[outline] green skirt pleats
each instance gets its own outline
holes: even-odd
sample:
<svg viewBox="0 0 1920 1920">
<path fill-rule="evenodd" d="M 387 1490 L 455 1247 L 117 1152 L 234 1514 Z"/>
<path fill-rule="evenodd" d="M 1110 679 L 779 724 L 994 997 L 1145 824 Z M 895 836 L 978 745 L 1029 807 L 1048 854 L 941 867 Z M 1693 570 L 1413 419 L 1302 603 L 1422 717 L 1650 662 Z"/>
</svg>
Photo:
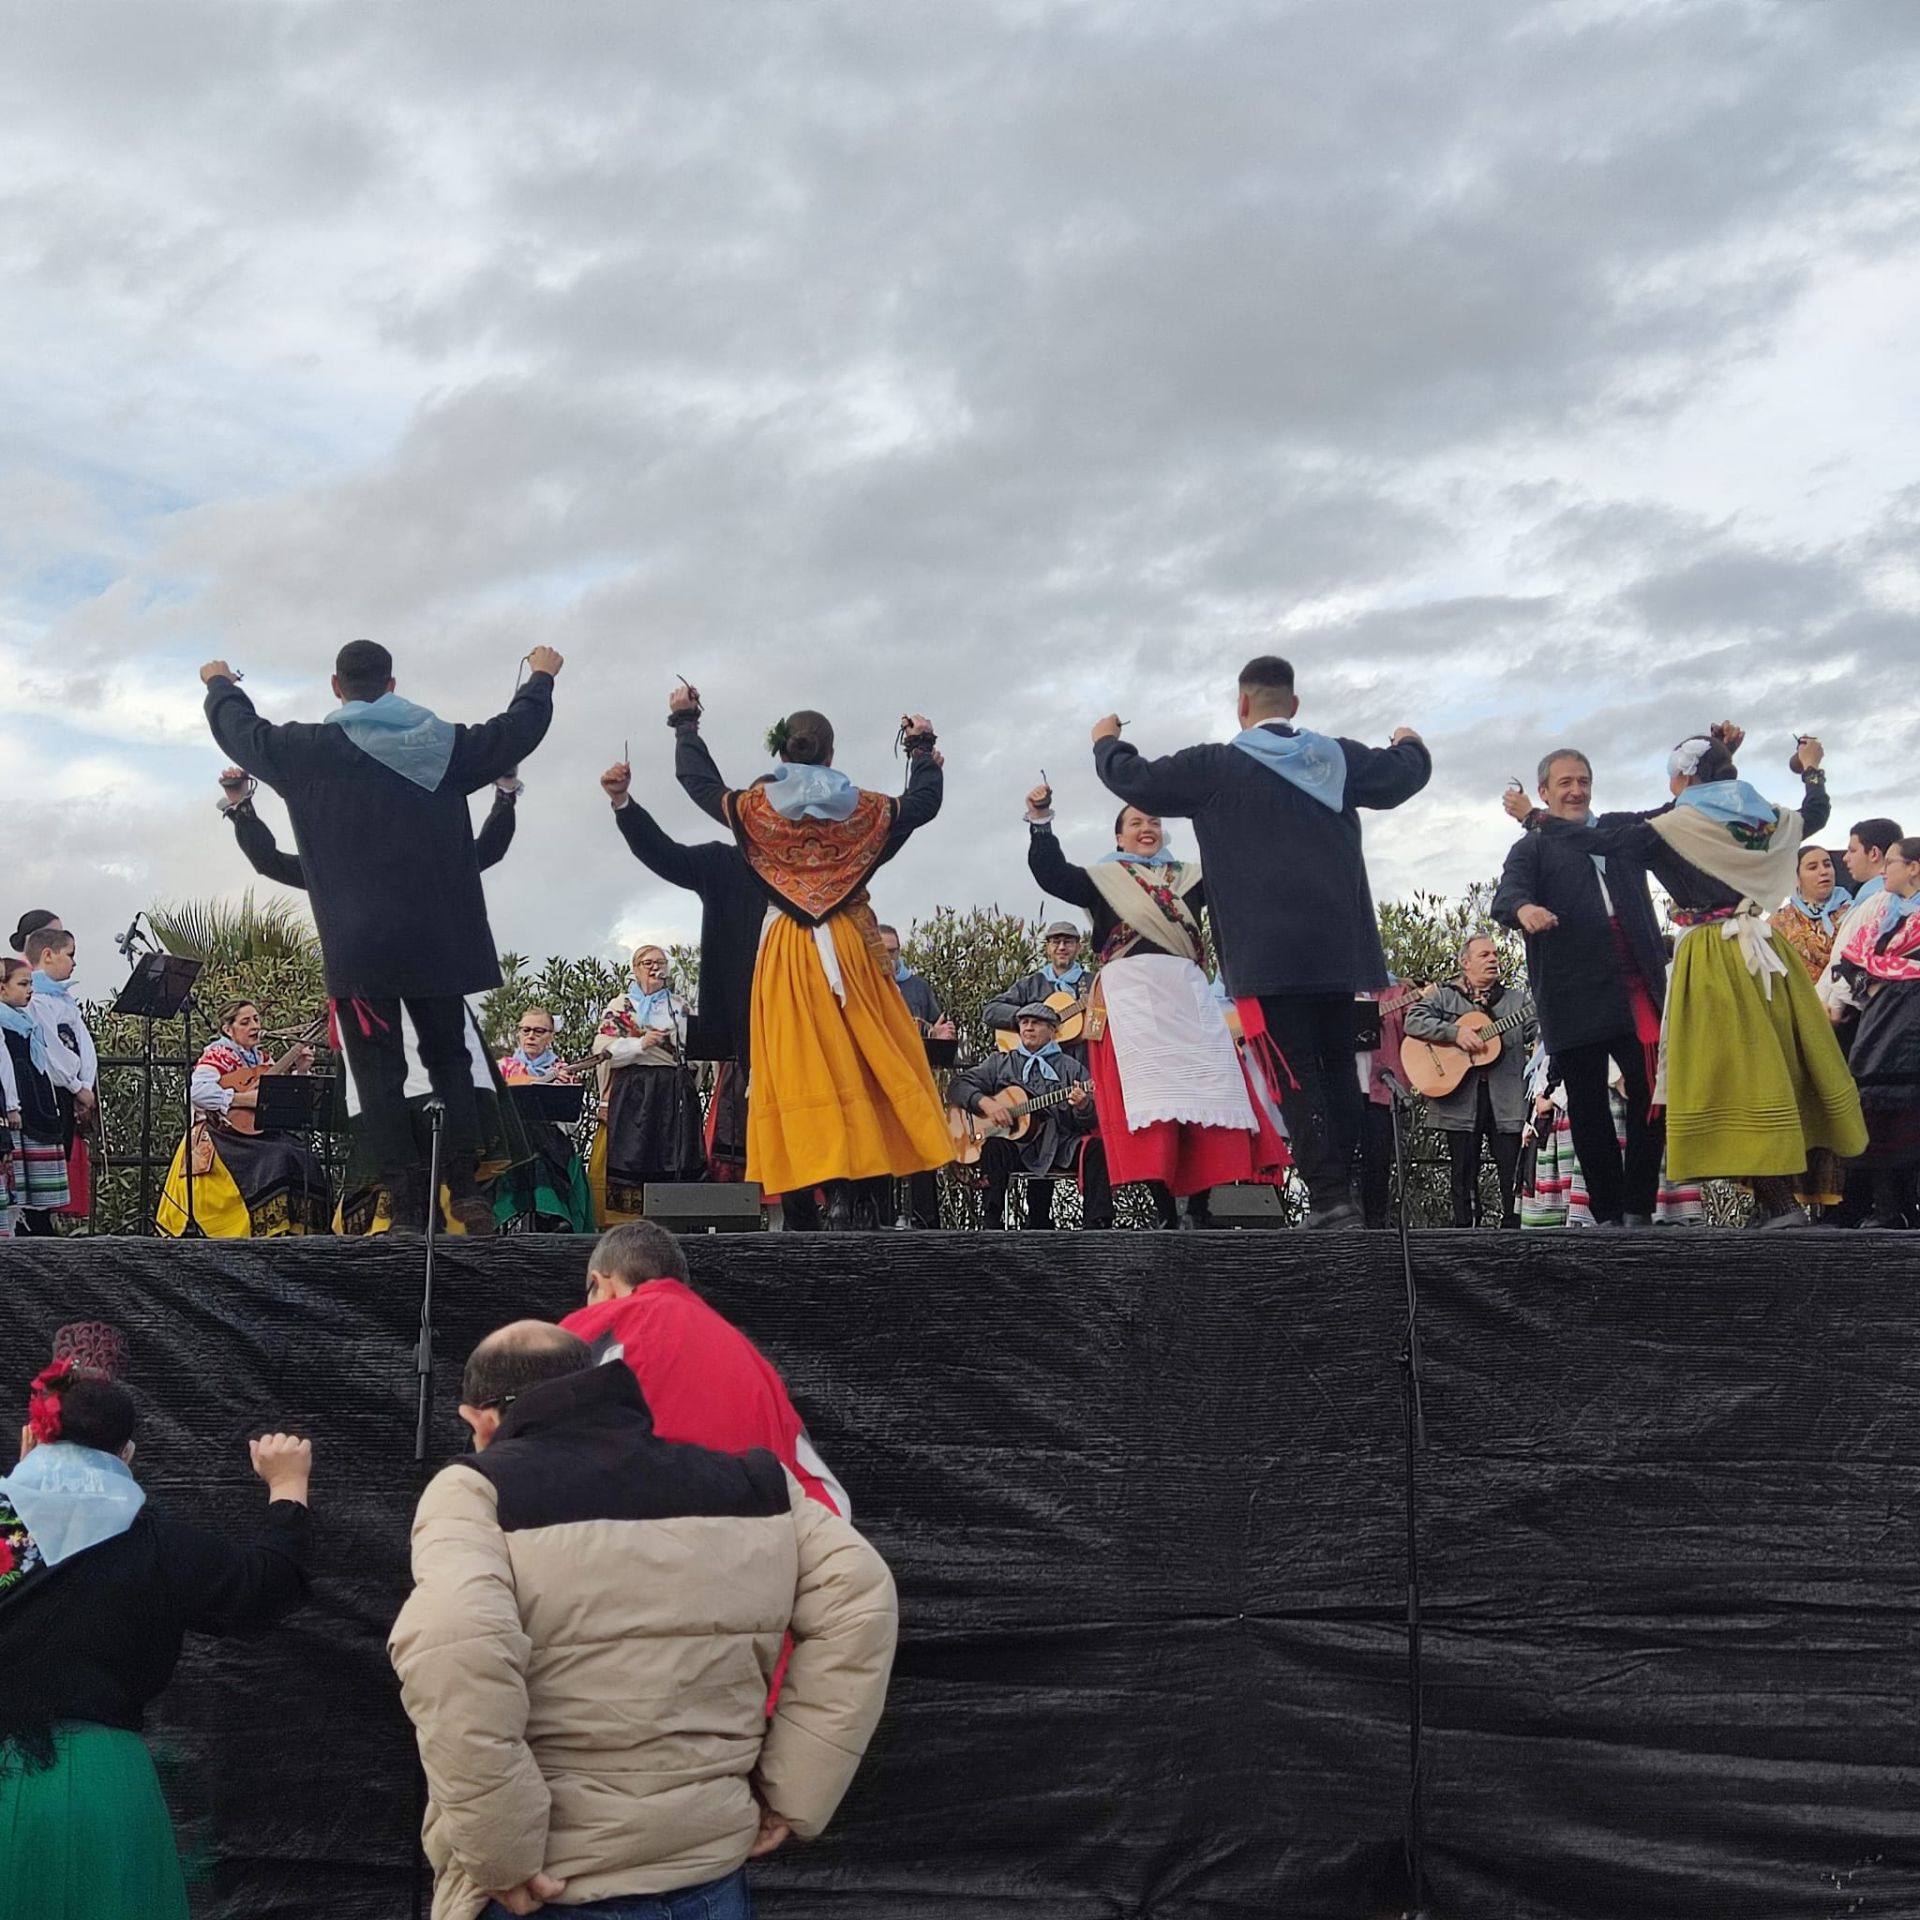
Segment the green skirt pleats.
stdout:
<svg viewBox="0 0 1920 1920">
<path fill-rule="evenodd" d="M 187 1920 L 188 1906 L 175 1840 L 151 1758 L 142 1739 L 133 1732 L 74 1722 L 59 1729 L 54 1765 L 40 1772 L 23 1771 L 17 1758 L 8 1755 L 0 1776 L 0 1920 Z"/>
<path fill-rule="evenodd" d="M 1672 1181 L 1798 1175 L 1806 1169 L 1811 1150 L 1823 1148 L 1844 1159 L 1863 1152 L 1867 1134 L 1857 1092 L 1823 1007 L 1804 968 L 1776 931 L 1770 942 L 1787 963 L 1786 976 L 1773 978 L 1771 997 L 1745 964 L 1738 941 L 1724 937 L 1718 922 L 1687 931 L 1678 944 L 1667 1002 L 1667 1166 Z"/>
</svg>

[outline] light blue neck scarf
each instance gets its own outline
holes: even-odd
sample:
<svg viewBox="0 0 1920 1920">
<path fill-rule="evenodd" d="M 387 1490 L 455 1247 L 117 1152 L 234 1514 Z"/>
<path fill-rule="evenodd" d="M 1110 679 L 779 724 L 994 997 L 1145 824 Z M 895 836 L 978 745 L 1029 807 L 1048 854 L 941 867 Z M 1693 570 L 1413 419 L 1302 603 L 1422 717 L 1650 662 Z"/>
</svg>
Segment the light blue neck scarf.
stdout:
<svg viewBox="0 0 1920 1920">
<path fill-rule="evenodd" d="M 523 1069 L 537 1075 L 544 1075 L 553 1071 L 559 1060 L 558 1049 L 551 1045 L 538 1056 L 528 1056 L 523 1047 L 517 1048 L 513 1057 Z"/>
<path fill-rule="evenodd" d="M 0 1493 L 31 1535 L 47 1566 L 54 1567 L 84 1550 L 125 1534 L 147 1499 L 125 1462 L 113 1454 L 66 1442 L 40 1444 L 0 1482 Z"/>
<path fill-rule="evenodd" d="M 47 1055 L 44 1031 L 27 1011 L 0 1003 L 0 1027 L 27 1037 L 33 1069 L 44 1076 L 47 1071 Z"/>
<path fill-rule="evenodd" d="M 636 982 L 628 988 L 628 997 L 642 1028 L 674 1032 L 676 1025 L 673 990 L 667 986 L 649 993 L 644 992 Z"/>
<path fill-rule="evenodd" d="M 1021 1075 L 1023 1085 L 1031 1083 L 1033 1066 L 1037 1063 L 1040 1073 L 1046 1081 L 1057 1082 L 1060 1076 L 1050 1062 L 1062 1053 L 1058 1041 L 1048 1041 L 1044 1046 L 1036 1050 L 1030 1050 L 1022 1043 L 1015 1051 L 1022 1062 Z"/>
<path fill-rule="evenodd" d="M 1083 963 L 1076 961 L 1064 972 L 1056 972 L 1050 962 L 1040 969 L 1042 977 L 1062 989 L 1074 987 L 1087 973 Z"/>
<path fill-rule="evenodd" d="M 1174 865 L 1177 859 L 1164 840 L 1162 846 L 1151 856 L 1128 853 L 1117 849 L 1103 857 L 1100 864 L 1114 863 L 1155 867 Z"/>
<path fill-rule="evenodd" d="M 1859 905 L 1885 891 L 1883 875 L 1875 875 L 1859 887 L 1853 898 L 1854 904 Z"/>
<path fill-rule="evenodd" d="M 1850 905 L 1853 897 L 1845 888 L 1837 885 L 1824 903 L 1817 907 L 1808 902 L 1797 888 L 1790 897 L 1790 903 L 1807 919 L 1820 925 L 1824 932 L 1830 935 L 1835 931 L 1835 915 Z"/>
<path fill-rule="evenodd" d="M 894 977 L 898 983 L 904 984 L 914 977 L 903 957 L 898 957 L 895 964 Z"/>
<path fill-rule="evenodd" d="M 363 752 L 429 793 L 438 788 L 452 757 L 455 728 L 427 709 L 389 690 L 372 702 L 350 701 L 326 716 L 326 724 L 338 725 Z"/>
<path fill-rule="evenodd" d="M 1230 743 L 1334 812 L 1343 811 L 1347 769 L 1344 754 L 1337 740 L 1317 733 L 1262 725 L 1244 730 Z"/>
<path fill-rule="evenodd" d="M 830 767 L 782 763 L 764 785 L 770 805 L 787 820 L 806 818 L 842 821 L 848 818 L 859 804 L 860 791 L 845 773 Z"/>
<path fill-rule="evenodd" d="M 70 979 L 57 981 L 48 976 L 44 971 L 36 969 L 32 975 L 33 988 L 36 993 L 52 995 L 71 1001 Z"/>
<path fill-rule="evenodd" d="M 1883 933 L 1899 924 L 1920 909 L 1920 891 L 1905 897 L 1895 895 L 1888 891 L 1887 898 L 1889 903 L 1882 911 L 1880 926 Z"/>
<path fill-rule="evenodd" d="M 1742 825 L 1756 829 L 1770 828 L 1778 822 L 1778 810 L 1745 780 L 1723 780 L 1685 788 L 1677 797 L 1677 804 L 1703 813 L 1708 818 L 1722 825 Z"/>
</svg>

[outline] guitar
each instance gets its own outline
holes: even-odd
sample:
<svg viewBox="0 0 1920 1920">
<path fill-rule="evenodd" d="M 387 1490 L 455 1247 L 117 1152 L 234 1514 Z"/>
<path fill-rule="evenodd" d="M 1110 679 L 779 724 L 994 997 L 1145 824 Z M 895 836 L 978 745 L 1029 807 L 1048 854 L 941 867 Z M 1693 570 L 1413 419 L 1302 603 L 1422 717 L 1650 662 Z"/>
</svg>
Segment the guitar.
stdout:
<svg viewBox="0 0 1920 1920">
<path fill-rule="evenodd" d="M 1054 1038 L 1063 1045 L 1079 1041 L 1084 1036 L 1092 989 L 1090 985 L 1087 993 L 1078 997 L 1063 988 L 1047 996 L 1044 1003 L 1060 1015 Z M 1003 1052 L 1012 1052 L 1021 1045 L 1017 1029 L 997 1029 L 995 1035 L 997 1047 Z"/>
<path fill-rule="evenodd" d="M 955 1164 L 965 1166 L 977 1163 L 988 1140 L 1001 1138 L 1019 1141 L 1030 1132 L 1034 1115 L 1067 1102 L 1072 1092 L 1080 1088 L 1092 1099 L 1091 1083 L 1073 1080 L 1045 1093 L 1030 1096 L 1017 1085 L 996 1090 L 996 1096 L 1016 1111 L 1012 1125 L 1006 1127 L 989 1121 L 983 1116 L 953 1106 L 946 1111 Z"/>
<path fill-rule="evenodd" d="M 1451 1095 L 1473 1067 L 1490 1065 L 1502 1052 L 1502 1037 L 1523 1027 L 1533 1018 L 1532 1009 L 1523 1009 L 1496 1023 L 1488 1013 L 1476 1010 L 1461 1015 L 1456 1023 L 1460 1033 L 1474 1035 L 1485 1043 L 1486 1051 L 1472 1058 L 1460 1044 L 1422 1038 L 1406 1037 L 1401 1050 L 1401 1070 L 1411 1088 L 1431 1100 Z"/>
</svg>

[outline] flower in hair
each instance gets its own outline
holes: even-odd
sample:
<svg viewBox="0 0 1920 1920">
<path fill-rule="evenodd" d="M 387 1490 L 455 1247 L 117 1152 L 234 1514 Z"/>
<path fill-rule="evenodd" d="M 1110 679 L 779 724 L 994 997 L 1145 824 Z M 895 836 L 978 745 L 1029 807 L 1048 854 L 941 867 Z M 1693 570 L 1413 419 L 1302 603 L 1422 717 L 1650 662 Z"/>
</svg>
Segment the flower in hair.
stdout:
<svg viewBox="0 0 1920 1920">
<path fill-rule="evenodd" d="M 789 724 L 787 719 L 783 717 L 775 722 L 768 730 L 765 741 L 769 756 L 779 758 L 786 750 L 789 738 Z"/>
<path fill-rule="evenodd" d="M 36 1440 L 44 1444 L 57 1441 L 61 1435 L 62 1421 L 61 1392 L 80 1370 L 71 1358 L 63 1358 L 53 1362 L 35 1377 L 29 1387 L 29 1426 Z"/>
</svg>

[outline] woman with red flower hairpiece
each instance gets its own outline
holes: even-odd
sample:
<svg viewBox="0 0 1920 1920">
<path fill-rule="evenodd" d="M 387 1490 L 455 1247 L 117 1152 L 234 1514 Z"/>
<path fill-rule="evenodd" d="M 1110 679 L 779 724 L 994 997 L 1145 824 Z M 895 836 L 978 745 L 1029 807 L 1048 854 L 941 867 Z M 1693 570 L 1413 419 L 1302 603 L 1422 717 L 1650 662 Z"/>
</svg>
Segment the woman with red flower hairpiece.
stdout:
<svg viewBox="0 0 1920 1920">
<path fill-rule="evenodd" d="M 187 1632 L 233 1634 L 264 1629 L 303 1598 L 307 1589 L 309 1441 L 278 1433 L 250 1442 L 253 1469 L 269 1486 L 268 1519 L 253 1544 L 243 1547 L 153 1512 L 133 1475 L 135 1403 L 109 1372 L 124 1358 L 124 1344 L 112 1328 L 86 1324 L 60 1330 L 55 1361 L 32 1381 L 20 1464 L 0 1481 L 0 1795 L 0 1855 L 13 1871 L 0 1878 L 0 1920 L 186 1920 L 188 1908 L 177 1851 L 153 1766 L 139 1732 L 145 1706 L 169 1684 Z"/>
</svg>

